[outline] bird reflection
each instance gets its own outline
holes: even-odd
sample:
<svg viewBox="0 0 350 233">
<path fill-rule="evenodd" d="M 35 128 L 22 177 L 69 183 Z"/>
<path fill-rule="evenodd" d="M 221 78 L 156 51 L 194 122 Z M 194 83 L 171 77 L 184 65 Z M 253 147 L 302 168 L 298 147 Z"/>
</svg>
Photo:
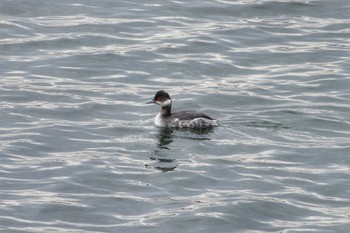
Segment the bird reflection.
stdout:
<svg viewBox="0 0 350 233">
<path fill-rule="evenodd" d="M 161 149 L 170 149 L 166 146 L 173 142 L 173 136 L 174 130 L 170 128 L 161 128 L 160 130 L 159 128 L 158 134 L 156 136 L 158 140 L 157 147 Z"/>
<path fill-rule="evenodd" d="M 212 128 L 202 129 L 181 129 L 163 128 L 159 128 L 158 132 L 155 136 L 157 140 L 156 149 L 151 151 L 150 159 L 155 162 L 152 164 L 148 164 L 145 166 L 160 170 L 164 172 L 172 171 L 178 167 L 177 161 L 175 157 L 178 151 L 173 150 L 170 146 L 174 139 L 174 138 L 190 140 L 211 140 L 208 136 L 213 130 Z"/>
<path fill-rule="evenodd" d="M 157 144 L 157 149 L 151 151 L 151 155 L 149 159 L 157 161 L 152 165 L 150 165 L 154 168 L 160 170 L 164 172 L 168 171 L 172 171 L 177 167 L 177 163 L 174 157 L 173 159 L 169 154 L 170 148 L 167 146 L 173 142 L 173 136 L 174 130 L 169 128 L 160 128 L 156 137 L 158 141 Z"/>
</svg>

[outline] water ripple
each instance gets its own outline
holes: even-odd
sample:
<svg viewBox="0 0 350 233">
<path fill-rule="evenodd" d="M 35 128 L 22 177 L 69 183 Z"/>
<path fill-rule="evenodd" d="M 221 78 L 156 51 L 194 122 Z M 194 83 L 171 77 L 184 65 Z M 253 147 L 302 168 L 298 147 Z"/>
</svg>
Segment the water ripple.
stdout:
<svg viewBox="0 0 350 233">
<path fill-rule="evenodd" d="M 349 6 L 348 2 L 271 0 L 138 2 L 134 1 L 63 1 L 57 2 L 8 0 L 1 2 L 0 71 L 0 133 L 0 232 L 188 232 L 233 232 L 293 232 L 298 231 L 349 232 L 349 134 L 350 130 L 349 109 Z M 173 110 L 194 109 L 205 112 L 221 121 L 221 127 L 205 131 L 156 129 L 152 121 L 159 107 L 144 104 L 159 88 L 169 91 L 174 102 Z"/>
</svg>

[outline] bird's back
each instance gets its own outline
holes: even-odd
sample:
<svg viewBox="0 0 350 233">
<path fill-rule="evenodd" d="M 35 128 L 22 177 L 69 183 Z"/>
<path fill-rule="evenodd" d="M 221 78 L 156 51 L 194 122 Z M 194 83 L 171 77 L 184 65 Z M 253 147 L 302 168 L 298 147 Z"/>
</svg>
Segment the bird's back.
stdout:
<svg viewBox="0 0 350 233">
<path fill-rule="evenodd" d="M 180 112 L 175 112 L 171 114 L 171 117 L 176 118 L 178 118 L 180 120 L 192 120 L 196 118 L 203 118 L 211 120 L 213 120 L 214 119 L 205 114 L 200 112 L 194 111 L 178 111 Z"/>
</svg>

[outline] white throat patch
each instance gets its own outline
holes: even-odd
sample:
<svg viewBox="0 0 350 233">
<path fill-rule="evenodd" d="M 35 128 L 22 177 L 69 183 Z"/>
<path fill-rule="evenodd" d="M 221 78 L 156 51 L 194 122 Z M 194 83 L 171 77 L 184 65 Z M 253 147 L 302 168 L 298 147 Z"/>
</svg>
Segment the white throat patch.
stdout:
<svg viewBox="0 0 350 233">
<path fill-rule="evenodd" d="M 156 103 L 162 107 L 168 106 L 171 105 L 172 102 L 171 99 L 167 99 L 167 100 L 163 102 L 159 101 L 156 101 Z"/>
</svg>

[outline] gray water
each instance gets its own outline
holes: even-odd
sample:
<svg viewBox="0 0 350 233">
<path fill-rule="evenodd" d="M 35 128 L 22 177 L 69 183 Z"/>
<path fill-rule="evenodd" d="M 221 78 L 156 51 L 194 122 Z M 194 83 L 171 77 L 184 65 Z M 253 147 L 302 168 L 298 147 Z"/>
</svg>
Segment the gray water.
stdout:
<svg viewBox="0 0 350 233">
<path fill-rule="evenodd" d="M 113 232 L 350 232 L 350 1 L 346 0 L 246 0 L 188 1 L 62 0 L 0 0 L 0 232 L 72 232 L 76 233 Z M 172 97 L 174 110 L 191 109 L 201 111 L 221 121 L 221 126 L 205 131 L 159 129 L 152 123 L 159 107 L 145 104 L 160 88 L 168 91 Z"/>
</svg>

